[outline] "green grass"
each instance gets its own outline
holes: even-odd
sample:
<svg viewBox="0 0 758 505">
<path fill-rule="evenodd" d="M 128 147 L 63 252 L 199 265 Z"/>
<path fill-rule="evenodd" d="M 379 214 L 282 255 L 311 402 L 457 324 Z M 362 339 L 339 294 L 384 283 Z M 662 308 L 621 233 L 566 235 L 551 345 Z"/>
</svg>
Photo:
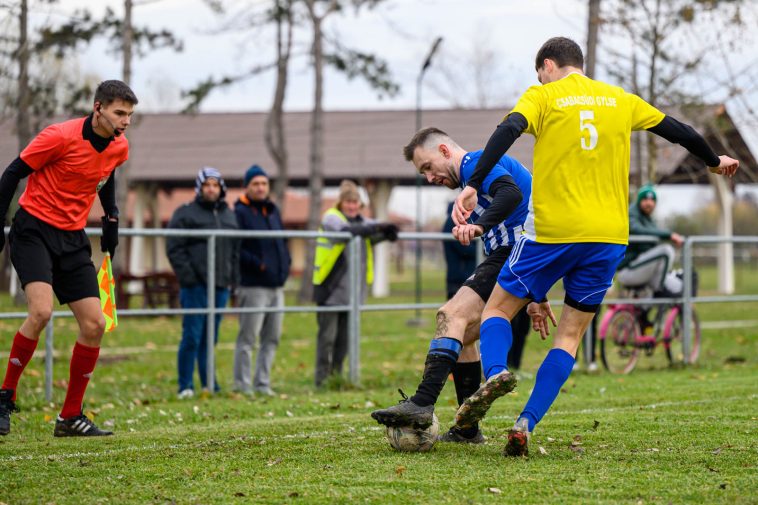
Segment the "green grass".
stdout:
<svg viewBox="0 0 758 505">
<path fill-rule="evenodd" d="M 101 425 L 112 426 L 118 435 L 104 439 L 53 439 L 51 419 L 57 414 L 65 392 L 69 352 L 76 330 L 72 319 L 57 320 L 54 402 L 44 402 L 42 358 L 34 358 L 21 382 L 21 413 L 13 416 L 12 434 L 0 439 L 0 502 L 9 503 L 456 503 L 661 503 L 756 503 L 758 494 L 758 437 L 758 327 L 705 331 L 701 362 L 690 368 L 668 369 L 660 349 L 652 359 L 643 357 L 632 376 L 573 374 L 555 404 L 533 435 L 530 459 L 505 459 L 501 454 L 505 434 L 529 395 L 534 373 L 550 344 L 529 335 L 522 379 L 516 392 L 496 402 L 483 425 L 489 443 L 476 447 L 439 444 L 428 454 L 407 454 L 391 451 L 379 426 L 369 416 L 370 410 L 397 402 L 399 386 L 409 394 L 416 388 L 432 329 L 434 311 L 425 311 L 426 328 L 405 327 L 414 312 L 366 313 L 362 318 L 362 386 L 316 392 L 312 386 L 315 332 L 315 315 L 286 315 L 283 339 L 273 372 L 273 386 L 281 395 L 274 399 L 241 397 L 230 393 L 233 344 L 237 327 L 236 318 L 225 318 L 218 350 L 219 379 L 224 392 L 212 398 L 176 401 L 175 354 L 181 331 L 178 319 L 122 319 L 118 331 L 107 335 L 104 350 L 86 399 L 86 407 Z M 758 319 L 758 304 L 698 305 L 703 321 Z M 451 423 L 455 411 L 454 388 L 447 386 L 436 410 L 444 429 Z M 17 325 L 16 321 L 0 321 L 5 353 Z M 410 290 L 396 300 L 413 299 Z"/>
</svg>

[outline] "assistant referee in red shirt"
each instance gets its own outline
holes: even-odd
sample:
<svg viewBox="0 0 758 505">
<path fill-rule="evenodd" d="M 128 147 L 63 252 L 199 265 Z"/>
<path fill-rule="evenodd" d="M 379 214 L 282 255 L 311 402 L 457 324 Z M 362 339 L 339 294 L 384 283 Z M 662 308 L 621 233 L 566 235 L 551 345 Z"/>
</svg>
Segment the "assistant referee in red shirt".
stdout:
<svg viewBox="0 0 758 505">
<path fill-rule="evenodd" d="M 106 215 L 102 219 L 101 249 L 113 255 L 118 242 L 118 211 L 115 198 L 115 169 L 128 159 L 128 142 L 123 133 L 128 128 L 137 99 L 130 87 L 117 79 L 101 82 L 95 93 L 93 112 L 86 117 L 51 125 L 38 134 L 5 171 L 0 179 L 0 222 L 4 223 L 11 200 L 20 180 L 28 177 L 26 189 L 20 198 L 9 236 L 10 255 L 26 296 L 29 314 L 14 337 L 0 395 L 0 436 L 10 433 L 10 414 L 18 410 L 15 403 L 17 384 L 37 345 L 40 334 L 51 318 L 54 292 L 61 304 L 69 304 L 79 326 L 79 333 L 72 352 L 69 381 L 65 401 L 55 424 L 54 436 L 105 436 L 113 433 L 99 428 L 82 413 L 83 396 L 98 359 L 105 323 L 100 304 L 96 270 L 91 258 L 91 245 L 83 229 L 97 193 Z M 0 232 L 0 251 L 5 243 L 5 235 Z"/>
</svg>

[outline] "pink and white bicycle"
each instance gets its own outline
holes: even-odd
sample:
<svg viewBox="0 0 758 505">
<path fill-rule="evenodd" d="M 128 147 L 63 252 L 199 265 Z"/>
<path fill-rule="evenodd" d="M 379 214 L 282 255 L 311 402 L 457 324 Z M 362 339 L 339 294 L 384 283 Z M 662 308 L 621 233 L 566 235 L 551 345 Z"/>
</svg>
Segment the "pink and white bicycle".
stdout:
<svg viewBox="0 0 758 505">
<path fill-rule="evenodd" d="M 652 355 L 658 345 L 662 343 L 671 366 L 684 363 L 683 337 L 684 329 L 683 304 L 656 305 L 650 309 L 648 315 L 652 317 L 652 325 L 642 329 L 640 322 L 645 320 L 644 310 L 638 305 L 628 304 L 609 305 L 599 329 L 600 353 L 605 368 L 612 373 L 627 374 L 633 370 L 641 354 Z M 700 354 L 701 331 L 698 317 L 693 307 L 690 333 L 691 339 L 688 363 L 694 363 Z M 640 293 L 632 291 L 633 296 Z"/>
</svg>

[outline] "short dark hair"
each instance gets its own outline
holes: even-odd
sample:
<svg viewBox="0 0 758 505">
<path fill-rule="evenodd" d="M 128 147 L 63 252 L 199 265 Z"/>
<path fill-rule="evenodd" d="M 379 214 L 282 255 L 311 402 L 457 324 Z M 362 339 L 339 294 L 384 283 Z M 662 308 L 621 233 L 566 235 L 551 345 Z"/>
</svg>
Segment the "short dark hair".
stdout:
<svg viewBox="0 0 758 505">
<path fill-rule="evenodd" d="M 106 106 L 119 99 L 130 104 L 135 105 L 138 103 L 138 99 L 130 87 L 120 80 L 107 80 L 100 83 L 95 91 L 94 102 L 99 102 L 102 106 Z"/>
<path fill-rule="evenodd" d="M 584 60 L 582 51 L 579 45 L 571 39 L 564 37 L 553 37 L 545 42 L 539 50 L 536 57 L 535 65 L 535 69 L 538 70 L 543 67 L 544 59 L 552 59 L 559 67 L 572 66 L 582 69 L 584 64 Z"/>
<path fill-rule="evenodd" d="M 429 137 L 433 135 L 440 135 L 448 137 L 450 136 L 448 134 L 436 127 L 427 127 L 416 132 L 408 144 L 403 149 L 403 153 L 406 161 L 412 161 L 416 148 L 425 144 Z"/>
</svg>

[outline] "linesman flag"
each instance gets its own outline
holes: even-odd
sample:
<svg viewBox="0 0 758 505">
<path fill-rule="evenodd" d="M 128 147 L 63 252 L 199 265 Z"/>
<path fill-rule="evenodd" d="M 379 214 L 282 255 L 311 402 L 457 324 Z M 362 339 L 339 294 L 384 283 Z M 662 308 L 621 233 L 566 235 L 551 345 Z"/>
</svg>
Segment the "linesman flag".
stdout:
<svg viewBox="0 0 758 505">
<path fill-rule="evenodd" d="M 113 276 L 111 259 L 110 254 L 106 252 L 101 266 L 97 276 L 99 288 L 99 294 L 101 307 L 106 323 L 106 332 L 110 332 L 116 328 L 118 323 L 116 308 L 116 303 L 114 291 L 115 287 L 115 280 Z"/>
</svg>

